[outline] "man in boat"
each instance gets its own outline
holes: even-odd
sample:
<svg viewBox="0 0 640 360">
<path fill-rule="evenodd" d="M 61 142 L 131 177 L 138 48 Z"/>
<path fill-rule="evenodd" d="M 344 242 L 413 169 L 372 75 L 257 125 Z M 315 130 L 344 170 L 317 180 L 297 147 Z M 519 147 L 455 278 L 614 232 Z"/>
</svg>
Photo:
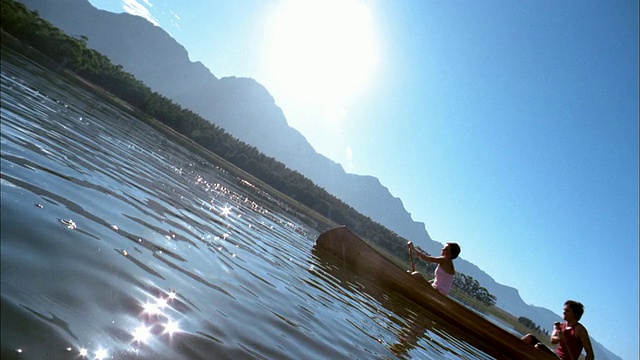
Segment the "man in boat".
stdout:
<svg viewBox="0 0 640 360">
<path fill-rule="evenodd" d="M 582 303 L 571 300 L 565 302 L 563 310 L 563 318 L 565 322 L 560 324 L 556 324 L 550 340 L 552 344 L 559 344 L 556 352 L 561 359 L 577 360 L 583 349 L 586 351 L 586 360 L 591 360 L 595 358 L 587 329 L 582 325 L 579 321 L 584 311 L 584 307 Z"/>
<path fill-rule="evenodd" d="M 558 344 L 555 354 L 562 360 L 578 360 L 584 348 L 586 354 L 586 360 L 593 360 L 595 357 L 587 330 L 579 321 L 584 311 L 584 307 L 582 303 L 573 300 L 569 300 L 564 303 L 563 314 L 564 323 L 556 322 L 550 340 L 552 344 Z M 521 339 L 540 350 L 548 352 L 551 350 L 543 344 L 533 335 L 527 334 Z"/>
<path fill-rule="evenodd" d="M 415 251 L 420 258 L 429 262 L 437 263 L 438 265 L 435 271 L 435 278 L 431 285 L 442 294 L 448 296 L 455 277 L 455 268 L 452 260 L 457 258 L 461 250 L 459 244 L 450 242 L 445 245 L 441 252 L 441 256 L 437 257 L 430 256 L 420 251 Z M 409 243 L 412 251 L 415 250 L 412 243 Z"/>
</svg>

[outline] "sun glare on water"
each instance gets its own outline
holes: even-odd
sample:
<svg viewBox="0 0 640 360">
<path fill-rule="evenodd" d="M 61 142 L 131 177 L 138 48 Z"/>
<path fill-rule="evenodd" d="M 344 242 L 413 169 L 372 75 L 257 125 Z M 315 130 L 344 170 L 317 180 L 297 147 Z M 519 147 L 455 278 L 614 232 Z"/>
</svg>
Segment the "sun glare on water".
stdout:
<svg viewBox="0 0 640 360">
<path fill-rule="evenodd" d="M 290 0 L 283 3 L 276 11 L 270 21 L 267 37 L 267 64 L 270 82 L 277 92 L 290 98 L 318 104 L 333 105 L 341 103 L 362 88 L 371 77 L 377 60 L 376 42 L 371 11 L 363 2 L 355 0 Z"/>
</svg>

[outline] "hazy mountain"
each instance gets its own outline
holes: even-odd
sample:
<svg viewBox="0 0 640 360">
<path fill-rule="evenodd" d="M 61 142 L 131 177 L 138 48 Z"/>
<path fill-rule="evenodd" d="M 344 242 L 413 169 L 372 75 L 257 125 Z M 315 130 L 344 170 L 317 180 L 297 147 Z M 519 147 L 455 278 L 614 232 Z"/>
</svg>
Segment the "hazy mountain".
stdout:
<svg viewBox="0 0 640 360">
<path fill-rule="evenodd" d="M 127 14 L 116 14 L 96 9 L 87 0 L 20 0 L 27 6 L 70 35 L 88 37 L 88 45 L 104 54 L 156 91 L 210 120 L 237 138 L 256 147 L 265 154 L 275 158 L 299 172 L 364 214 L 404 237 L 413 241 L 432 253 L 438 253 L 442 245 L 430 238 L 424 223 L 413 220 L 400 199 L 395 197 L 375 177 L 347 174 L 340 165 L 317 153 L 300 133 L 289 126 L 283 113 L 267 90 L 253 79 L 233 77 L 218 79 L 201 62 L 190 62 L 186 49 L 162 29 L 141 18 Z M 517 316 L 525 316 L 543 327 L 550 328 L 553 322 L 561 320 L 560 316 L 547 309 L 525 304 L 516 289 L 500 284 L 476 266 L 460 258 L 456 263 L 460 271 L 475 278 L 499 299 L 496 305 Z M 598 343 L 593 342 L 599 359 L 620 359 Z"/>
</svg>

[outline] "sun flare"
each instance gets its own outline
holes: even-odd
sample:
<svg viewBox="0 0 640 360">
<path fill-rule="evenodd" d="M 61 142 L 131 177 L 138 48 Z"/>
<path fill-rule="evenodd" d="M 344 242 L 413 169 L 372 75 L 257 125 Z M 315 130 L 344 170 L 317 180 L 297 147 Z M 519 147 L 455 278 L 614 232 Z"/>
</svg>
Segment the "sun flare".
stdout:
<svg viewBox="0 0 640 360">
<path fill-rule="evenodd" d="M 371 10 L 359 0 L 291 0 L 285 2 L 276 12 L 270 22 L 266 53 L 270 81 L 280 94 L 313 103 L 330 104 L 340 103 L 363 87 L 372 75 L 377 59 L 376 41 Z"/>
</svg>

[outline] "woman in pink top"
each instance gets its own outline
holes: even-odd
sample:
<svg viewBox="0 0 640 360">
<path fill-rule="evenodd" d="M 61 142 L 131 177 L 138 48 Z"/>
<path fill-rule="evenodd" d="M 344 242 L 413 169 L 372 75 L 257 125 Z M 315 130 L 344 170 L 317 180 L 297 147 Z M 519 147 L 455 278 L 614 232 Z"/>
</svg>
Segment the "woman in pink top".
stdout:
<svg viewBox="0 0 640 360">
<path fill-rule="evenodd" d="M 432 286 L 445 296 L 448 296 L 455 277 L 455 268 L 453 263 L 453 259 L 457 258 L 460 252 L 460 246 L 456 243 L 447 243 L 441 252 L 441 256 L 437 257 L 430 256 L 419 251 L 416 251 L 417 255 L 424 260 L 438 264 L 438 265 L 435 271 L 435 278 L 432 283 Z M 410 245 L 414 251 L 413 244 Z"/>
</svg>

